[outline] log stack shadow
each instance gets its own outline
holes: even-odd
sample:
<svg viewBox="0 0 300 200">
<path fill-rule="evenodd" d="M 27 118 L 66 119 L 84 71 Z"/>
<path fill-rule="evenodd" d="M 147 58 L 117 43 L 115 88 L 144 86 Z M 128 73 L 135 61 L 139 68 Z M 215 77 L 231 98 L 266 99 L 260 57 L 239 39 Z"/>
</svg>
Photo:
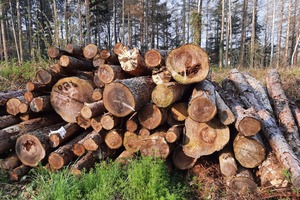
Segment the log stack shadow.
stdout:
<svg viewBox="0 0 300 200">
<path fill-rule="evenodd" d="M 295 188 L 300 189 L 300 166 L 299 111 L 285 95 L 282 88 L 279 74 L 276 69 L 269 69 L 265 86 L 249 74 L 232 69 L 228 77 L 219 84 L 208 79 L 210 68 L 208 55 L 198 45 L 186 44 L 170 51 L 150 50 L 144 54 L 119 42 L 112 50 L 100 49 L 93 43 L 81 48 L 68 43 L 65 49 L 50 46 L 47 55 L 58 62 L 47 69 L 40 69 L 36 74 L 35 79 L 27 83 L 25 90 L 0 92 L 0 101 L 1 112 L 0 119 L 0 146 L 1 168 L 9 173 L 11 180 L 17 181 L 31 169 L 40 163 L 56 171 L 67 165 L 74 174 L 80 174 L 83 169 L 90 169 L 97 162 L 109 158 L 124 162 L 133 156 L 155 156 L 172 162 L 175 168 L 182 170 L 190 170 L 204 157 L 218 157 L 219 167 L 226 185 L 235 193 L 243 191 L 257 192 L 257 186 L 267 186 L 282 187 L 287 185 L 287 178 L 278 174 L 282 170 L 287 170 L 291 176 L 291 182 Z M 276 169 L 276 173 L 270 173 L 266 168 Z"/>
</svg>

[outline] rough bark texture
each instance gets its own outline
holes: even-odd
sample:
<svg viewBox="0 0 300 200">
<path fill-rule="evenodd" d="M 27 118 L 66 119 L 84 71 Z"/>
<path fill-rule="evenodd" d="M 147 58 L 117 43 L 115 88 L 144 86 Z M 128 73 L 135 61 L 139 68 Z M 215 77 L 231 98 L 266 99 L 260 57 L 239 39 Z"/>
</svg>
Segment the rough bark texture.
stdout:
<svg viewBox="0 0 300 200">
<path fill-rule="evenodd" d="M 205 51 L 197 45 L 190 44 L 186 44 L 172 50 L 168 55 L 166 59 L 166 65 L 167 69 L 171 72 L 173 78 L 178 82 L 182 84 L 189 84 L 202 81 L 206 78 L 209 72 L 210 67 L 209 66 L 209 58 Z"/>
<path fill-rule="evenodd" d="M 3 170 L 11 170 L 17 167 L 22 164 L 17 155 L 15 154 L 11 154 L 11 155 L 7 157 L 2 160 L 1 160 L 0 164 L 0 168 Z"/>
<path fill-rule="evenodd" d="M 116 65 L 120 64 L 118 58 L 118 56 L 112 51 L 110 51 L 106 49 L 102 49 L 99 54 L 100 54 L 100 57 L 106 61 L 106 63 L 114 65 Z"/>
<path fill-rule="evenodd" d="M 3 115 L 5 116 L 0 116 L 0 129 L 2 129 L 12 125 L 16 124 L 20 122 L 20 118 L 16 116 L 10 115 Z"/>
<path fill-rule="evenodd" d="M 93 131 L 87 135 L 83 140 L 84 140 L 82 144 L 83 144 L 84 148 L 88 151 L 94 151 L 98 150 L 100 145 L 104 142 L 104 140 L 100 133 Z"/>
<path fill-rule="evenodd" d="M 4 106 L 9 99 L 19 97 L 24 95 L 25 91 L 26 90 L 16 90 L 16 91 L 0 92 L 0 106 Z"/>
<path fill-rule="evenodd" d="M 30 109 L 34 112 L 41 112 L 48 111 L 52 110 L 52 107 L 50 101 L 50 96 L 41 96 L 39 97 L 35 97 L 30 103 Z"/>
<path fill-rule="evenodd" d="M 35 82 L 33 82 L 29 81 L 28 83 L 27 81 L 26 87 L 27 91 L 34 92 L 38 92 L 43 91 L 43 92 L 47 91 L 51 91 L 52 87 L 52 85 L 45 85 Z"/>
<path fill-rule="evenodd" d="M 80 70 L 85 71 L 90 71 L 95 69 L 95 68 L 92 62 L 86 60 L 82 60 L 69 56 L 62 56 L 59 61 L 59 64 L 62 66 L 67 68 Z"/>
<path fill-rule="evenodd" d="M 225 124 L 223 125 L 228 125 L 233 123 L 237 120 L 236 119 L 232 111 L 224 101 L 218 92 L 217 91 L 215 92 L 216 98 L 217 113 L 219 120 L 220 118 L 221 123 Z"/>
<path fill-rule="evenodd" d="M 13 169 L 8 172 L 9 176 L 9 179 L 12 181 L 18 181 L 25 175 L 29 173 L 27 172 L 29 172 L 31 168 L 28 166 L 21 164 L 21 165 Z"/>
<path fill-rule="evenodd" d="M 92 168 L 99 159 L 97 151 L 89 151 L 84 155 L 78 160 L 77 160 L 75 164 L 71 166 L 71 173 L 78 175 L 82 175 L 80 174 L 85 170 L 87 171 Z"/>
</svg>

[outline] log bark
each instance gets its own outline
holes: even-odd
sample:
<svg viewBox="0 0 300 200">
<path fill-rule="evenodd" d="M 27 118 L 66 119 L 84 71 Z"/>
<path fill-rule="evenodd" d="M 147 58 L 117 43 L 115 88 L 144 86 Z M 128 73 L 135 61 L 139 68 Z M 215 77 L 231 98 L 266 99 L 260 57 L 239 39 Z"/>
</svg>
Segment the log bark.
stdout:
<svg viewBox="0 0 300 200">
<path fill-rule="evenodd" d="M 182 147 L 183 146 L 178 146 L 172 153 L 172 158 L 173 164 L 174 164 L 176 168 L 183 170 L 192 168 L 195 164 L 197 162 L 197 158 L 193 158 L 188 156 L 183 152 Z"/>
<path fill-rule="evenodd" d="M 4 92 L 0 92 L 0 106 L 2 106 L 6 105 L 6 103 L 9 99 L 13 98 L 17 98 L 18 97 L 23 96 L 26 91 L 24 90 L 11 90 L 13 91 Z"/>
<path fill-rule="evenodd" d="M 220 170 L 223 176 L 227 177 L 225 178 L 230 178 L 236 175 L 237 174 L 238 166 L 232 150 L 228 145 L 224 147 L 219 153 L 218 159 L 219 159 Z"/>
<path fill-rule="evenodd" d="M 39 83 L 43 85 L 54 85 L 59 79 L 63 77 L 61 74 L 54 73 L 49 70 L 47 70 L 43 68 L 42 68 L 38 70 L 35 75 L 35 80 Z"/>
<path fill-rule="evenodd" d="M 209 155 L 215 152 L 220 150 L 228 143 L 229 139 L 229 128 L 221 123 L 218 119 L 214 119 L 206 123 L 195 122 L 192 118 L 188 117 L 185 121 L 186 132 L 185 133 L 185 143 L 183 146 L 183 150 L 186 155 L 190 157 L 197 158 L 204 155 Z"/>
<path fill-rule="evenodd" d="M 105 113 L 107 114 L 102 115 L 100 119 L 100 123 L 101 123 L 103 129 L 107 130 L 111 130 L 117 126 L 120 122 L 120 118 L 114 116 L 110 113 Z"/>
<path fill-rule="evenodd" d="M 170 148 L 163 135 L 159 132 L 155 132 L 149 136 L 142 139 L 142 144 L 140 148 L 141 157 L 142 156 L 147 156 L 158 157 L 164 159 L 166 159 L 170 153 Z"/>
<path fill-rule="evenodd" d="M 221 123 L 225 124 L 223 125 L 228 125 L 234 123 L 236 120 L 235 116 L 232 111 L 224 101 L 220 95 L 217 91 L 215 91 L 216 97 L 217 114 L 219 119 L 220 119 Z"/>
<path fill-rule="evenodd" d="M 89 119 L 103 114 L 106 110 L 104 106 L 103 100 L 99 100 L 101 101 L 91 102 L 93 103 L 86 103 L 85 101 L 84 105 L 80 111 L 81 114 L 83 118 Z"/>
<path fill-rule="evenodd" d="M 153 82 L 157 85 L 170 82 L 172 80 L 172 76 L 170 72 L 171 71 L 168 71 L 166 67 L 160 67 L 162 68 L 154 69 L 152 71 L 152 78 Z"/>
<path fill-rule="evenodd" d="M 86 45 L 83 49 L 83 54 L 86 59 L 91 60 L 99 53 L 99 51 L 98 47 L 94 44 L 90 44 Z"/>
<path fill-rule="evenodd" d="M 103 89 L 99 88 L 95 88 L 94 92 L 93 90 L 92 98 L 94 101 L 98 101 L 102 100 L 102 97 Z"/>
<path fill-rule="evenodd" d="M 34 112 L 43 112 L 52 110 L 52 107 L 50 101 L 50 96 L 42 96 L 38 97 L 35 97 L 30 103 L 30 109 Z"/>
<path fill-rule="evenodd" d="M 151 99 L 151 93 L 155 86 L 153 82 L 149 77 L 145 76 L 137 77 L 121 80 L 117 80 L 114 82 L 106 85 L 103 92 L 103 97 L 104 105 L 107 110 L 114 115 L 118 117 L 123 117 L 128 115 L 138 110 L 143 106 L 148 103 Z"/>
<path fill-rule="evenodd" d="M 295 102 L 291 102 L 290 100 L 290 106 L 293 116 L 298 127 L 299 130 L 300 128 L 300 110 L 298 106 L 297 106 Z"/>
<path fill-rule="evenodd" d="M 0 129 L 2 129 L 12 125 L 16 124 L 20 122 L 20 118 L 16 116 L 10 115 L 3 115 L 5 116 L 0 116 Z"/>
<path fill-rule="evenodd" d="M 95 57 L 93 59 L 93 66 L 96 68 L 100 66 L 101 65 L 105 64 L 105 60 L 101 58 L 100 54 L 99 54 L 95 55 Z"/>
<path fill-rule="evenodd" d="M 106 63 L 110 64 L 111 65 L 119 65 L 120 63 L 118 59 L 118 56 L 112 51 L 110 51 L 106 49 L 102 49 L 99 54 L 100 54 L 100 57 L 106 61 Z"/>
<path fill-rule="evenodd" d="M 188 103 L 186 102 L 178 102 L 180 103 L 175 103 L 172 105 L 170 111 L 171 109 L 171 114 L 173 118 L 177 121 L 181 121 L 180 122 L 185 120 L 188 116 Z"/>
<path fill-rule="evenodd" d="M 32 99 L 36 97 L 41 96 L 42 93 L 38 92 L 34 92 L 26 91 L 24 94 L 24 101 L 25 103 L 29 103 L 33 100 Z"/>
<path fill-rule="evenodd" d="M 71 173 L 77 175 L 81 175 L 83 171 L 87 171 L 92 168 L 99 159 L 97 151 L 89 151 L 84 155 L 78 160 L 77 160 L 75 164 L 71 166 Z"/>
<path fill-rule="evenodd" d="M 104 142 L 103 136 L 100 133 L 93 131 L 87 135 L 83 140 L 83 143 L 82 143 L 84 147 L 87 151 L 94 151 L 98 150 L 100 145 Z"/>
<path fill-rule="evenodd" d="M 36 130 L 22 135 L 18 138 L 15 145 L 15 149 L 16 153 L 21 161 L 24 165 L 34 167 L 44 160 L 44 159 L 50 152 L 51 148 L 49 144 L 49 138 L 48 134 L 51 130 L 52 129 L 56 129 L 61 126 L 63 125 L 61 123 L 38 129 Z"/>
<path fill-rule="evenodd" d="M 131 152 L 127 150 L 125 150 L 116 158 L 115 162 L 117 162 L 123 164 L 128 164 L 134 157 L 134 153 Z"/>
<path fill-rule="evenodd" d="M 87 60 L 82 60 L 69 56 L 68 56 L 62 55 L 59 60 L 59 64 L 63 67 L 69 68 L 71 69 L 75 69 L 83 71 L 91 71 L 95 69 L 95 68 L 92 62 Z"/>
<path fill-rule="evenodd" d="M 146 128 L 150 130 L 152 130 L 165 123 L 167 119 L 168 114 L 166 109 L 162 108 L 160 108 L 155 104 L 146 104 L 138 113 L 138 119 L 141 125 Z"/>
<path fill-rule="evenodd" d="M 298 157 L 300 160 L 300 145 L 299 130 L 294 118 L 291 110 L 289 106 L 289 100 L 286 95 L 281 83 L 281 79 L 279 74 L 277 70 L 272 68 L 268 70 L 266 78 L 266 84 L 268 92 L 269 95 L 272 101 L 274 108 L 275 114 L 279 122 L 279 126 L 282 127 L 282 132 L 289 145 L 290 145 L 295 153 Z"/>
<path fill-rule="evenodd" d="M 65 125 L 56 130 L 52 130 L 49 134 L 49 142 L 51 147 L 54 148 L 58 147 L 59 146 L 67 141 L 74 136 L 78 134 L 83 130 L 78 124 L 73 123 L 69 123 Z"/>
<path fill-rule="evenodd" d="M 11 115 L 15 115 L 14 116 L 20 113 L 19 109 L 19 105 L 23 102 L 24 102 L 24 98 L 23 96 L 19 96 L 21 97 L 13 98 L 9 99 L 6 103 L 6 112 Z"/>
<path fill-rule="evenodd" d="M 83 49 L 82 47 L 71 44 L 67 44 L 64 49 L 64 50 L 69 53 L 74 57 L 81 58 L 85 57 L 83 55 Z"/>
<path fill-rule="evenodd" d="M 123 142 L 123 136 L 121 135 L 121 131 L 116 129 L 112 129 L 114 130 L 110 130 L 105 136 L 104 140 L 107 146 L 112 149 L 118 149 L 122 146 Z"/>
<path fill-rule="evenodd" d="M 13 169 L 8 172 L 9 176 L 9 179 L 12 181 L 18 181 L 30 171 L 31 167 L 21 164 L 21 165 Z"/>
<path fill-rule="evenodd" d="M 59 60 L 61 56 L 66 55 L 72 55 L 66 51 L 63 50 L 58 47 L 53 46 L 49 46 L 47 52 L 49 57 L 53 59 Z"/>
<path fill-rule="evenodd" d="M 52 85 L 45 85 L 35 82 L 33 82 L 29 81 L 28 83 L 27 81 L 26 87 L 27 91 L 32 92 L 50 92 L 52 88 Z"/>
<path fill-rule="evenodd" d="M 139 151 L 142 144 L 142 136 L 138 135 L 135 133 L 130 131 L 126 131 L 124 135 L 123 144 L 123 145 L 128 152 L 133 153 L 137 152 Z"/>
<path fill-rule="evenodd" d="M 136 48 L 131 49 L 124 47 L 121 52 L 121 53 L 118 54 L 118 58 L 122 69 L 133 76 L 142 76 L 149 75 L 151 74 L 151 70 L 149 70 L 146 66 L 145 62 L 138 49 Z"/>
<path fill-rule="evenodd" d="M 178 101 L 183 97 L 188 90 L 190 88 L 186 85 L 183 85 L 176 82 L 167 82 L 169 83 L 160 84 L 155 87 L 152 92 L 151 97 L 153 102 L 159 107 L 165 108 Z"/>
<path fill-rule="evenodd" d="M 209 58 L 207 54 L 203 49 L 196 45 L 192 44 L 185 44 L 180 47 L 173 49 L 168 55 L 166 59 L 166 65 L 167 69 L 171 72 L 173 79 L 182 84 L 189 84 L 199 82 L 203 80 L 207 77 L 210 68 L 209 63 Z"/>
<path fill-rule="evenodd" d="M 206 80 L 201 82 L 197 83 L 193 90 L 193 91 L 188 107 L 188 113 L 190 117 L 194 120 L 198 122 L 207 122 L 211 120 L 216 114 L 217 113 L 216 100 L 214 87 Z"/>
<path fill-rule="evenodd" d="M 85 139 L 91 132 L 90 130 L 86 130 L 76 137 L 78 140 L 73 145 L 71 149 L 74 155 L 79 156 L 77 157 L 84 155 L 82 154 L 86 153 L 86 150 L 83 144 L 83 143 L 85 140 Z"/>
<path fill-rule="evenodd" d="M 174 143 L 179 140 L 179 139 L 182 135 L 183 134 L 183 130 L 184 126 L 182 125 L 174 125 L 172 126 L 168 129 L 166 133 L 165 138 L 168 143 Z"/>
<path fill-rule="evenodd" d="M 94 90 L 93 85 L 89 81 L 77 78 L 78 77 L 70 77 L 64 78 L 59 80 L 53 87 L 50 97 L 51 103 L 54 110 L 67 122 L 72 123 L 76 123 L 76 118 L 80 112 L 85 102 L 89 103 L 93 102 L 92 95 Z"/>
<path fill-rule="evenodd" d="M 254 168 L 258 166 L 265 160 L 266 156 L 266 150 L 264 146 L 259 139 L 256 138 L 258 135 L 255 137 L 246 137 L 242 135 L 238 134 L 235 138 L 233 144 L 233 149 L 235 157 L 237 160 L 243 167 L 248 168 Z"/>
<path fill-rule="evenodd" d="M 12 154 L 0 161 L 0 166 L 2 170 L 11 170 L 17 167 L 22 164 L 17 155 L 13 153 L 14 154 Z"/>
<path fill-rule="evenodd" d="M 98 132 L 99 133 L 102 129 L 103 128 L 100 121 L 101 120 L 101 116 L 96 117 L 92 118 L 91 118 L 90 122 L 91 120 L 91 125 L 94 131 Z"/>
<path fill-rule="evenodd" d="M 160 67 L 165 66 L 165 60 L 167 56 L 170 51 L 166 50 L 151 49 L 146 52 L 144 58 L 145 56 L 145 63 L 147 67 L 151 69 L 155 68 L 159 68 Z"/>
<path fill-rule="evenodd" d="M 122 79 L 129 78 L 129 75 L 124 72 L 120 65 L 113 65 L 103 64 L 98 67 L 98 71 L 97 74 L 99 79 L 105 84 L 110 83 L 117 79 Z"/>
</svg>

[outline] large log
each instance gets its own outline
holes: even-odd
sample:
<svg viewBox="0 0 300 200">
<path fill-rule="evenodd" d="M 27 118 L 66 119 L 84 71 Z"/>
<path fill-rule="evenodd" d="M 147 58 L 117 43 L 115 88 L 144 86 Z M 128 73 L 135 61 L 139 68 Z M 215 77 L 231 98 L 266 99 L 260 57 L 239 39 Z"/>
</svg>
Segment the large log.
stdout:
<svg viewBox="0 0 300 200">
<path fill-rule="evenodd" d="M 143 108 L 139 110 L 138 114 L 138 118 L 141 125 L 146 128 L 150 130 L 152 130 L 165 123 L 167 119 L 168 114 L 166 109 L 162 108 L 160 108 L 155 104 L 148 104 L 143 107 Z"/>
<path fill-rule="evenodd" d="M 152 92 L 151 96 L 152 100 L 158 107 L 162 107 L 165 108 L 169 106 L 175 102 L 181 99 L 185 95 L 189 88 L 187 85 L 183 85 L 176 82 L 167 82 L 169 83 L 160 84 L 155 87 Z"/>
<path fill-rule="evenodd" d="M 254 101 L 250 101 L 252 106 L 257 110 L 257 115 L 261 118 L 261 122 L 263 126 L 263 133 L 265 137 L 268 141 L 276 156 L 278 160 L 291 174 L 291 181 L 294 186 L 299 189 L 300 187 L 300 161 L 295 154 L 285 139 L 273 116 L 266 110 L 262 109 L 262 105 L 258 104 L 256 100 L 252 100 Z M 252 99 L 253 94 L 251 92 L 253 91 L 249 88 L 245 88 L 240 85 L 246 82 L 243 78 L 238 80 L 236 76 L 239 72 L 236 70 L 234 70 L 230 78 L 234 83 L 240 94 L 247 98 L 242 101 L 247 104 L 247 100 Z M 237 75 L 240 77 L 242 76 Z"/>
<path fill-rule="evenodd" d="M 50 152 L 51 148 L 49 144 L 49 138 L 48 133 L 53 129 L 57 129 L 63 125 L 64 124 L 60 123 L 39 129 L 36 130 L 22 135 L 17 139 L 15 146 L 15 151 L 21 161 L 24 165 L 34 167 L 38 165 Z"/>
<path fill-rule="evenodd" d="M 9 99 L 18 97 L 23 96 L 26 91 L 24 90 L 11 90 L 13 91 L 4 92 L 0 92 L 0 106 L 4 106 Z"/>
<path fill-rule="evenodd" d="M 57 73 L 53 73 L 52 71 L 44 69 L 45 68 L 42 68 L 40 69 L 36 72 L 35 79 L 38 83 L 45 85 L 54 85 L 59 79 L 63 77 L 62 75 Z"/>
<path fill-rule="evenodd" d="M 153 68 L 157 68 L 165 65 L 165 59 L 167 56 L 169 52 L 168 50 L 164 50 L 153 49 L 146 51 L 144 58 L 145 56 L 145 63 L 147 67 L 151 69 Z"/>
<path fill-rule="evenodd" d="M 97 75 L 100 80 L 105 84 L 110 83 L 117 79 L 124 79 L 129 77 L 129 75 L 124 72 L 120 65 L 113 65 L 103 64 L 99 66 L 98 69 Z"/>
<path fill-rule="evenodd" d="M 268 93 L 272 101 L 274 108 L 275 114 L 279 122 L 280 127 L 282 127 L 282 131 L 285 138 L 294 151 L 300 160 L 300 142 L 298 126 L 297 126 L 291 110 L 289 106 L 289 100 L 286 95 L 281 83 L 281 79 L 277 69 L 272 68 L 268 70 L 266 78 L 266 84 Z"/>
<path fill-rule="evenodd" d="M 182 84 L 189 84 L 199 82 L 203 80 L 207 77 L 210 68 L 209 63 L 209 57 L 205 51 L 197 45 L 191 44 L 186 44 L 172 50 L 168 55 L 166 59 L 166 65 L 167 69 L 171 72 L 173 78 L 178 82 Z"/>
<path fill-rule="evenodd" d="M 138 110 L 143 106 L 148 103 L 151 99 L 151 93 L 155 86 L 151 78 L 144 76 L 136 77 L 128 79 L 121 80 L 117 80 L 114 82 L 107 84 L 106 85 L 103 92 L 103 97 L 104 105 L 107 110 L 114 115 L 118 117 L 123 117 L 128 115 Z"/>
<path fill-rule="evenodd" d="M 60 57 L 59 62 L 60 65 L 67 68 L 80 70 L 85 71 L 90 71 L 95 69 L 91 61 L 85 60 L 81 60 L 70 56 L 66 56 L 64 55 Z"/>
<path fill-rule="evenodd" d="M 78 114 L 84 105 L 84 102 L 89 103 L 93 102 L 92 95 L 94 90 L 93 85 L 89 81 L 77 78 L 78 77 L 70 77 L 64 78 L 59 80 L 53 87 L 50 97 L 51 103 L 54 110 L 67 122 L 72 123 L 76 123 L 76 118 Z"/>
<path fill-rule="evenodd" d="M 220 150 L 228 143 L 229 139 L 229 134 L 230 132 L 228 127 L 224 125 L 218 120 L 214 119 L 206 123 L 195 122 L 192 118 L 188 117 L 185 121 L 186 132 L 185 133 L 185 143 L 183 146 L 183 150 L 186 155 L 193 158 L 198 158 L 204 155 L 209 155 L 215 152 Z"/>
</svg>

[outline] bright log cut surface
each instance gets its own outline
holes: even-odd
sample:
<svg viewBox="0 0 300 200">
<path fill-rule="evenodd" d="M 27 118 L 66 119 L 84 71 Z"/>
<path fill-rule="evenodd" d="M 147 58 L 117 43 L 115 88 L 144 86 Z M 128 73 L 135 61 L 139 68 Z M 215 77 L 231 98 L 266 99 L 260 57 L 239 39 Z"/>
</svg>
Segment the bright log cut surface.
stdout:
<svg viewBox="0 0 300 200">
<path fill-rule="evenodd" d="M 168 55 L 166 59 L 166 65 L 167 69 L 171 72 L 173 78 L 178 82 L 182 84 L 189 84 L 197 82 L 204 80 L 207 76 L 209 72 L 210 67 L 209 66 L 209 58 L 207 54 L 203 49 L 196 45 L 192 44 L 186 44 L 182 46 L 172 50 Z"/>
<path fill-rule="evenodd" d="M 65 78 L 59 80 L 53 87 L 50 97 L 52 106 L 57 113 L 67 122 L 72 123 L 76 123 L 76 118 L 80 112 L 85 102 L 89 103 L 93 102 L 92 98 L 92 94 L 94 90 L 93 86 L 89 81 L 85 80 L 75 77 L 71 77 Z"/>
</svg>

